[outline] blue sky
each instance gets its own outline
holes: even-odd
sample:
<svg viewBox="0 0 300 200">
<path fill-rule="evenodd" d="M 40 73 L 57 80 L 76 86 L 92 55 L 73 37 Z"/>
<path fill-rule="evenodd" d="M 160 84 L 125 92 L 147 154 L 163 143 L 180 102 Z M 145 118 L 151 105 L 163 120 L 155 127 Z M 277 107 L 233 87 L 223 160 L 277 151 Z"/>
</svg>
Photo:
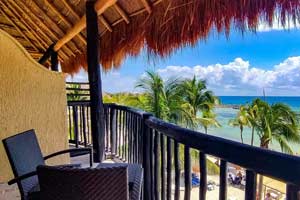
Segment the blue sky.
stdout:
<svg viewBox="0 0 300 200">
<path fill-rule="evenodd" d="M 300 30 L 293 27 L 288 31 L 278 26 L 271 28 L 264 26 L 260 26 L 258 33 L 247 32 L 242 35 L 241 33 L 233 30 L 228 39 L 223 35 L 212 34 L 206 41 L 201 41 L 194 47 L 186 47 L 177 51 L 167 59 L 148 60 L 147 56 L 144 52 L 139 56 L 135 58 L 127 58 L 119 70 L 114 70 L 103 75 L 103 90 L 107 92 L 139 92 L 134 86 L 137 79 L 142 76 L 145 70 L 155 70 L 165 79 L 174 76 L 185 78 L 189 78 L 195 75 L 200 79 L 206 79 L 209 89 L 213 90 L 217 95 L 261 95 L 264 88 L 267 95 L 294 96 L 300 95 Z M 87 75 L 83 71 L 73 77 L 72 81 L 87 81 Z"/>
</svg>

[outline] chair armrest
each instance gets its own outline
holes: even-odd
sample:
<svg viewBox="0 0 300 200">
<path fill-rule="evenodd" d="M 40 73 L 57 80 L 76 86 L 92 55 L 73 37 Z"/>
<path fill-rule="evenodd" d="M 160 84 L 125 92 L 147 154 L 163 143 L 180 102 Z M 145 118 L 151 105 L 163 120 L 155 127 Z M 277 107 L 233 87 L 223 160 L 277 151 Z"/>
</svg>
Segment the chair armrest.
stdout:
<svg viewBox="0 0 300 200">
<path fill-rule="evenodd" d="M 38 174 L 37 173 L 36 171 L 32 171 L 34 172 L 30 172 L 23 175 L 17 177 L 9 181 L 8 180 L 8 185 L 11 185 L 16 183 L 27 178 L 29 178 Z"/>
<path fill-rule="evenodd" d="M 74 152 L 85 152 L 89 153 L 90 157 L 90 166 L 91 168 L 93 163 L 92 156 L 92 149 L 90 148 L 76 148 L 72 149 L 68 149 L 53 153 L 53 154 L 48 155 L 44 157 L 44 160 L 46 160 L 53 157 L 64 154 Z"/>
</svg>

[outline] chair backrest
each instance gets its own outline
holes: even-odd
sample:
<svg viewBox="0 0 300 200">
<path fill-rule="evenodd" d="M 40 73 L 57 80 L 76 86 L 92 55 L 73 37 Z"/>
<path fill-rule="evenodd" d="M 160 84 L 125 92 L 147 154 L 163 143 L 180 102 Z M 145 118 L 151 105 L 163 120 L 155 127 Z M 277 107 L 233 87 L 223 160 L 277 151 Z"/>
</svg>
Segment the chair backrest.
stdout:
<svg viewBox="0 0 300 200">
<path fill-rule="evenodd" d="M 41 199 L 46 200 L 67 200 L 65 199 L 79 200 L 128 200 L 129 196 L 128 175 L 127 168 L 126 166 L 118 167 L 95 169 L 97 168 L 88 168 L 82 169 L 57 167 L 49 166 L 39 166 L 37 169 L 40 187 L 40 191 Z"/>
<path fill-rule="evenodd" d="M 36 170 L 37 166 L 45 164 L 41 150 L 37 140 L 36 134 L 35 134 L 34 130 L 29 130 L 19 134 L 9 137 L 3 140 L 4 147 L 5 149 L 11 166 L 15 177 L 17 177 Z M 38 184 L 38 180 L 37 176 L 34 176 L 23 180 L 18 183 L 18 185 L 22 198 L 22 199 L 26 198 L 27 194 L 32 188 Z"/>
</svg>

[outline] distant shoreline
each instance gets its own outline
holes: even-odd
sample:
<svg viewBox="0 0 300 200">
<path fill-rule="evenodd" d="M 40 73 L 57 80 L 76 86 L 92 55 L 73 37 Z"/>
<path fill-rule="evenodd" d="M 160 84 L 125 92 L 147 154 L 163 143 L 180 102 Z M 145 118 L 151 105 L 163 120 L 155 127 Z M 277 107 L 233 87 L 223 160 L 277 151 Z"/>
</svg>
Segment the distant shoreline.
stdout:
<svg viewBox="0 0 300 200">
<path fill-rule="evenodd" d="M 219 104 L 214 107 L 216 108 L 226 108 L 239 109 L 239 107 L 242 105 L 236 104 Z"/>
<path fill-rule="evenodd" d="M 242 104 L 219 104 L 214 106 L 216 107 L 214 108 L 228 108 L 236 110 L 239 110 L 240 108 L 240 106 L 244 105 Z M 299 114 L 300 114 L 300 113 L 299 109 L 295 109 L 294 107 L 291 107 L 293 111 L 294 111 Z"/>
</svg>

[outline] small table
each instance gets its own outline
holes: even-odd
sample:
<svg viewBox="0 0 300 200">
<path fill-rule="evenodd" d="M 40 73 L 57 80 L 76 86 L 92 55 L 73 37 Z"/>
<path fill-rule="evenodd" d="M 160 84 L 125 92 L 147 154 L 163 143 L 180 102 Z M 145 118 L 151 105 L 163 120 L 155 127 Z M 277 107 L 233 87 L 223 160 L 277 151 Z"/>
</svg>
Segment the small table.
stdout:
<svg viewBox="0 0 300 200">
<path fill-rule="evenodd" d="M 143 170 L 141 166 L 142 165 L 136 164 L 118 163 L 101 163 L 95 167 L 99 169 L 101 168 L 105 168 L 116 167 L 127 166 L 128 172 L 129 191 L 129 199 L 132 200 L 140 200 L 141 198 L 141 190 L 143 178 Z"/>
</svg>

